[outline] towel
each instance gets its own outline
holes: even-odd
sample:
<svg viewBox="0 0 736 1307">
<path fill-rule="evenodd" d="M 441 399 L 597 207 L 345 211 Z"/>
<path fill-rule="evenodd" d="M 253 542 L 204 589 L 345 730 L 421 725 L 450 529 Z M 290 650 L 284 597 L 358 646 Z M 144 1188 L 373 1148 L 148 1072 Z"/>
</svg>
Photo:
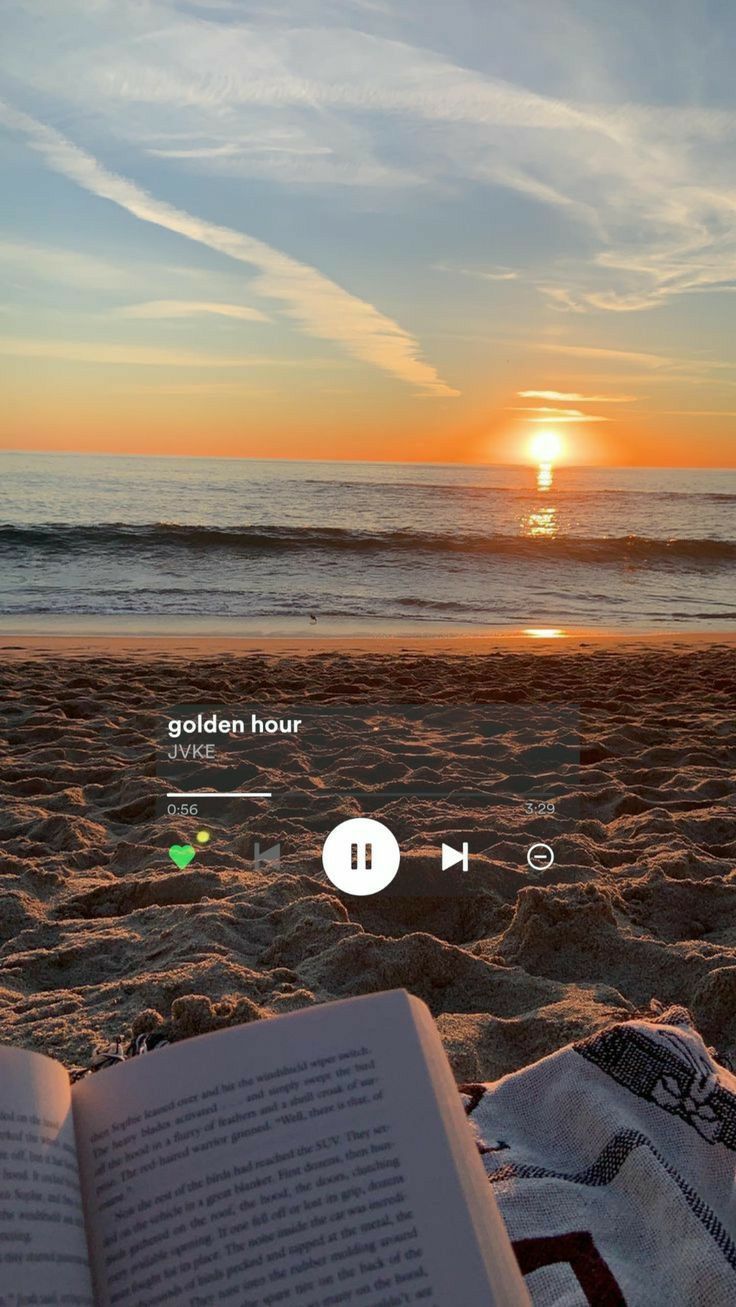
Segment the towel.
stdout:
<svg viewBox="0 0 736 1307">
<path fill-rule="evenodd" d="M 683 1008 L 673 1008 L 657 1019 L 619 1023 L 494 1083 L 461 1086 L 466 1111 L 535 1307 L 732 1307 L 736 1302 L 736 1077 L 716 1062 Z"/>
</svg>

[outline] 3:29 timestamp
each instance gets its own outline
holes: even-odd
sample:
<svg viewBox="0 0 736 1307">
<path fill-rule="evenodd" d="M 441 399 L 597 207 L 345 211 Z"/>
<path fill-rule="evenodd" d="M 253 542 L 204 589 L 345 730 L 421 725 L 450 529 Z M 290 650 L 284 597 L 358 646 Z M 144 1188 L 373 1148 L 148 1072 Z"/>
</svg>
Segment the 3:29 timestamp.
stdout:
<svg viewBox="0 0 736 1307">
<path fill-rule="evenodd" d="M 527 801 L 525 804 L 525 810 L 528 815 L 550 815 L 554 814 L 556 810 L 556 806 L 554 801 Z"/>
</svg>

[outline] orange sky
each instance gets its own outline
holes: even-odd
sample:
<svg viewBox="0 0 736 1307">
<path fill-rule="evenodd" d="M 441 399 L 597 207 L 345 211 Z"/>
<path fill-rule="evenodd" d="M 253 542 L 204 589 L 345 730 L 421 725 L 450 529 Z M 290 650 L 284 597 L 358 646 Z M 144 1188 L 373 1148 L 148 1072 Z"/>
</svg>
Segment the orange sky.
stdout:
<svg viewBox="0 0 736 1307">
<path fill-rule="evenodd" d="M 585 408 L 606 420 L 589 422 L 511 411 L 536 406 L 565 413 L 580 408 L 581 401 L 550 401 L 506 393 L 503 407 L 480 395 L 431 400 L 391 392 L 391 386 L 372 386 L 359 377 L 331 388 L 328 377 L 298 370 L 279 372 L 278 381 L 261 373 L 245 382 L 176 377 L 165 382 L 122 378 L 114 370 L 75 367 L 65 373 L 61 364 L 35 363 L 33 367 L 6 360 L 1 448 L 110 453 L 483 463 L 530 462 L 532 443 L 542 430 L 555 431 L 561 442 L 561 464 L 734 467 L 734 418 L 642 413 L 638 403 L 588 403 Z M 566 373 L 564 394 L 603 394 L 582 377 L 575 387 Z"/>
</svg>

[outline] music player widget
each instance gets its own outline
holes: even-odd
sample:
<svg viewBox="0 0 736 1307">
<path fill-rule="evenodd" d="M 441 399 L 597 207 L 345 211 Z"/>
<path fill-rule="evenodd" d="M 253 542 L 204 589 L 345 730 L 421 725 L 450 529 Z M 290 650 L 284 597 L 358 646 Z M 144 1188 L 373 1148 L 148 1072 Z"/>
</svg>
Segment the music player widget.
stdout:
<svg viewBox="0 0 736 1307">
<path fill-rule="evenodd" d="M 576 821 L 579 755 L 578 709 L 566 704 L 526 707 L 506 704 L 369 706 L 364 704 L 291 707 L 180 705 L 163 714 L 157 765 L 157 815 L 165 820 L 172 839 L 168 855 L 180 866 L 187 865 L 203 848 L 216 857 L 235 846 L 256 871 L 282 870 L 307 871 L 323 880 L 326 888 L 349 896 L 473 894 L 491 888 L 500 871 L 545 875 L 556 865 L 555 844 Z"/>
</svg>

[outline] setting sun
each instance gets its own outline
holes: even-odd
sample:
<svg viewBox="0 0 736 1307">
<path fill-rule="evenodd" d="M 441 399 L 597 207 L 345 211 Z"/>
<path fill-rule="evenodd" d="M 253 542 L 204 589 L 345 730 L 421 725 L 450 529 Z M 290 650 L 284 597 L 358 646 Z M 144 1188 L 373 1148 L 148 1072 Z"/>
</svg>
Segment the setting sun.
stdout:
<svg viewBox="0 0 736 1307">
<path fill-rule="evenodd" d="M 531 456 L 536 463 L 554 463 L 559 459 L 563 451 L 563 442 L 557 433 L 549 431 L 543 431 L 533 438 L 530 447 Z"/>
</svg>

